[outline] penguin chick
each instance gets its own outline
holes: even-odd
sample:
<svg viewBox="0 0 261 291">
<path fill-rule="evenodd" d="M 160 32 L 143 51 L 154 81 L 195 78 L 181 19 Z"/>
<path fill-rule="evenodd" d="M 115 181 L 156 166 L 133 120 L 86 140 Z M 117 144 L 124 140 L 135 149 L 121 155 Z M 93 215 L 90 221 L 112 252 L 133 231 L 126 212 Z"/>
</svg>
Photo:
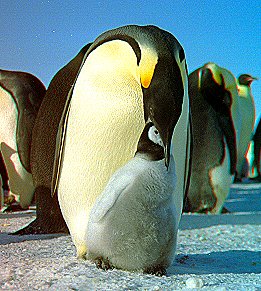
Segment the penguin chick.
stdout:
<svg viewBox="0 0 261 291">
<path fill-rule="evenodd" d="M 137 151 L 134 157 L 124 166 L 116 171 L 109 181 L 100 197 L 98 197 L 92 209 L 88 225 L 87 236 L 88 251 L 87 258 L 95 262 L 97 267 L 105 269 L 112 268 L 117 268 L 130 271 L 140 271 L 157 275 L 161 275 L 166 274 L 166 268 L 173 262 L 176 245 L 178 217 L 175 206 L 175 199 L 173 194 L 176 182 L 175 166 L 172 154 L 170 160 L 168 170 L 165 164 L 163 144 L 158 131 L 150 121 L 145 127 L 139 141 Z"/>
</svg>

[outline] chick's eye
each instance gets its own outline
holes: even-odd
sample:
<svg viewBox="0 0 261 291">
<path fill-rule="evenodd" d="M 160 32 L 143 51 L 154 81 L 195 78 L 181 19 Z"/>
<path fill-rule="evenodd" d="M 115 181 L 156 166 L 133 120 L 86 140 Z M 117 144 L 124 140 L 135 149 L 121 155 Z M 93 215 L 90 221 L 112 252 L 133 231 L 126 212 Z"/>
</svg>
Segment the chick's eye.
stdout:
<svg viewBox="0 0 261 291">
<path fill-rule="evenodd" d="M 159 134 L 158 130 L 154 130 L 155 135 L 158 135 Z"/>
</svg>

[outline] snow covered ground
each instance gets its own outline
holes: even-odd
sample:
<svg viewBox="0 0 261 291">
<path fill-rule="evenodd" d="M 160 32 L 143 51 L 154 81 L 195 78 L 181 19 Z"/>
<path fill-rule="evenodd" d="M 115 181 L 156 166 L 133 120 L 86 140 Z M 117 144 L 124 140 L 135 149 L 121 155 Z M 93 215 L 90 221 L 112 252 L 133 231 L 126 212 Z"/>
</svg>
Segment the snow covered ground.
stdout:
<svg viewBox="0 0 261 291">
<path fill-rule="evenodd" d="M 193 290 L 193 286 L 203 290 L 261 290 L 261 184 L 234 184 L 231 188 L 230 196 L 226 203 L 226 208 L 233 212 L 228 214 L 216 215 L 183 215 L 181 222 L 178 240 L 176 261 L 168 270 L 167 276 L 159 277 L 116 270 L 104 271 L 98 269 L 88 261 L 78 261 L 75 257 L 75 250 L 70 237 L 65 235 L 13 236 L 7 234 L 18 229 L 33 219 L 36 213 L 32 211 L 6 214 L 0 213 L 0 247 L 1 251 L 0 262 L 0 290 L 134 290 Z"/>
</svg>

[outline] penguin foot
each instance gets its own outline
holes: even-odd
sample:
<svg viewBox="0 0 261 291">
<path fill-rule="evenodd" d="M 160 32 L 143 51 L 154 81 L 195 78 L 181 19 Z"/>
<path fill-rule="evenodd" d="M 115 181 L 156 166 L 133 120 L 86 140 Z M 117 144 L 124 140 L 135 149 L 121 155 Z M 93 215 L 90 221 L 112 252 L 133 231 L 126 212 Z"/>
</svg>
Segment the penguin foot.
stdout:
<svg viewBox="0 0 261 291">
<path fill-rule="evenodd" d="M 108 258 L 104 259 L 103 257 L 96 257 L 98 258 L 94 259 L 94 263 L 95 263 L 97 268 L 100 269 L 102 269 L 106 271 L 106 270 L 113 269 L 113 267 L 110 263 L 109 259 Z"/>
<path fill-rule="evenodd" d="M 9 234 L 11 235 L 22 235 L 39 234 L 45 234 L 49 233 L 39 225 L 34 221 L 27 226 L 12 233 Z"/>
<path fill-rule="evenodd" d="M 221 214 L 225 214 L 230 213 L 232 212 L 227 209 L 228 208 L 223 207 L 221 211 Z"/>
<path fill-rule="evenodd" d="M 158 266 L 149 267 L 143 270 L 145 271 L 142 273 L 147 274 L 149 274 L 161 277 L 162 276 L 166 275 L 167 274 L 166 269 L 166 268 L 160 265 L 156 265 Z"/>
<path fill-rule="evenodd" d="M 253 182 L 257 183 L 261 183 L 261 175 L 258 176 L 253 178 L 250 178 L 250 181 Z"/>
<path fill-rule="evenodd" d="M 25 211 L 29 209 L 29 207 L 27 208 L 22 208 L 19 204 L 15 203 L 13 204 L 6 205 L 6 206 L 2 212 L 12 212 Z"/>
<path fill-rule="evenodd" d="M 189 258 L 189 256 L 187 255 L 183 255 L 185 256 L 182 256 L 178 258 L 176 258 L 176 261 L 181 264 L 185 264 L 186 262 Z"/>
<path fill-rule="evenodd" d="M 16 202 L 16 199 L 14 195 L 12 194 L 10 194 L 10 192 L 5 190 L 4 193 L 4 204 L 8 205 L 8 206 Z"/>
<path fill-rule="evenodd" d="M 60 226 L 58 223 L 51 225 L 48 224 L 41 220 L 36 218 L 34 221 L 33 221 L 28 225 L 23 228 L 18 230 L 13 233 L 9 233 L 12 235 L 21 235 L 40 234 L 44 234 L 59 233 L 63 233 L 68 234 L 69 232 L 67 226 L 62 224 Z"/>
<path fill-rule="evenodd" d="M 242 182 L 242 178 L 240 177 L 235 177 L 233 183 L 238 184 L 236 183 L 241 183 Z"/>
<path fill-rule="evenodd" d="M 196 213 L 203 214 L 208 214 L 210 211 L 210 209 L 206 208 L 202 208 L 204 209 L 201 209 L 197 211 L 196 212 Z"/>
</svg>

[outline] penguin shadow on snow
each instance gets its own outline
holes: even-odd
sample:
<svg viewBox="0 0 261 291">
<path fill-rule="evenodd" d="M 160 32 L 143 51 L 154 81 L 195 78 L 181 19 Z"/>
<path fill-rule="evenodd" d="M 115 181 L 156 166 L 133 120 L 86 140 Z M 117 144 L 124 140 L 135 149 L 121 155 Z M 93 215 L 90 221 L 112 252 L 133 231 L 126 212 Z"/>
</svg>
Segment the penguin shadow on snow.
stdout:
<svg viewBox="0 0 261 291">
<path fill-rule="evenodd" d="M 261 224 L 261 217 L 259 213 L 245 213 L 239 214 L 234 214 L 208 215 L 204 214 L 200 215 L 183 215 L 181 221 L 180 220 L 179 230 L 183 230 L 200 229 L 209 227 L 213 226 L 228 225 L 256 225 Z"/>
<path fill-rule="evenodd" d="M 253 273 L 257 274 L 260 273 L 260 260 L 261 252 L 244 250 L 228 250 L 230 251 L 218 252 L 213 252 L 205 254 L 201 254 L 185 255 L 181 254 L 177 255 L 174 263 L 169 267 L 168 272 L 169 276 L 173 275 L 192 274 L 202 275 L 205 274 L 223 274 L 227 273 L 240 274 Z"/>
<path fill-rule="evenodd" d="M 58 233 L 56 234 L 49 234 L 31 235 L 25 235 L 21 236 L 13 235 L 9 233 L 5 232 L 1 232 L 0 235 L 0 245 L 7 245 L 13 243 L 18 243 L 26 241 L 44 240 L 48 240 L 57 238 L 63 236 L 68 236 L 65 234 Z"/>
</svg>

